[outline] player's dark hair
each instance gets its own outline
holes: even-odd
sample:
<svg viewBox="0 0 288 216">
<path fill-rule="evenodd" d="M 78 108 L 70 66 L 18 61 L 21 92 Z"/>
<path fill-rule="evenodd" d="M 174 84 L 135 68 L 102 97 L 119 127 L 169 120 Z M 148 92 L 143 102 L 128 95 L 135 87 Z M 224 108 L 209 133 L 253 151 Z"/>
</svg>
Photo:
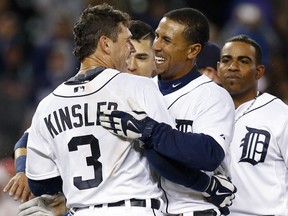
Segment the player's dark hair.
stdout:
<svg viewBox="0 0 288 216">
<path fill-rule="evenodd" d="M 150 40 L 151 44 L 152 45 L 155 38 L 155 33 L 152 27 L 148 24 L 142 21 L 138 20 L 132 20 L 130 24 L 129 30 L 131 31 L 132 35 L 131 39 L 136 40 L 139 42 L 139 40 Z"/>
<path fill-rule="evenodd" d="M 225 41 L 225 44 L 229 42 L 242 42 L 248 44 L 249 44 L 255 48 L 255 55 L 256 63 L 257 65 L 262 64 L 262 49 L 260 45 L 254 40 L 248 36 L 243 34 L 239 35 L 237 35 L 230 38 Z"/>
<path fill-rule="evenodd" d="M 183 37 L 186 39 L 189 44 L 200 43 L 203 48 L 205 44 L 209 39 L 209 24 L 208 20 L 205 15 L 198 10 L 191 8 L 182 8 L 180 9 L 176 9 L 169 12 L 164 15 L 164 17 L 165 17 L 181 24 L 185 25 L 186 27 L 183 33 Z"/>
<path fill-rule="evenodd" d="M 93 6 L 88 6 L 83 12 L 79 20 L 75 23 L 73 31 L 74 37 L 75 46 L 73 52 L 76 57 L 81 61 L 86 57 L 92 54 L 95 50 L 97 46 L 100 37 L 104 35 L 111 39 L 115 43 L 121 30 L 119 26 L 120 23 L 129 28 L 130 20 L 130 16 L 126 13 L 115 9 L 111 6 L 105 3 L 104 4 Z"/>
</svg>

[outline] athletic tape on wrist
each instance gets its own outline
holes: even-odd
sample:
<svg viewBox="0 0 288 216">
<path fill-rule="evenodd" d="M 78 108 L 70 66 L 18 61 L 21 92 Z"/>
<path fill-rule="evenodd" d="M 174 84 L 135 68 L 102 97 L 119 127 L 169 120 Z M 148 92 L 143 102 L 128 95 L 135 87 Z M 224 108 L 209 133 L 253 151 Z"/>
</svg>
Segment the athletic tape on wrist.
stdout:
<svg viewBox="0 0 288 216">
<path fill-rule="evenodd" d="M 22 172 L 25 173 L 26 165 L 26 158 L 27 158 L 24 154 L 23 156 L 19 156 L 16 160 L 15 163 L 16 173 Z"/>
</svg>

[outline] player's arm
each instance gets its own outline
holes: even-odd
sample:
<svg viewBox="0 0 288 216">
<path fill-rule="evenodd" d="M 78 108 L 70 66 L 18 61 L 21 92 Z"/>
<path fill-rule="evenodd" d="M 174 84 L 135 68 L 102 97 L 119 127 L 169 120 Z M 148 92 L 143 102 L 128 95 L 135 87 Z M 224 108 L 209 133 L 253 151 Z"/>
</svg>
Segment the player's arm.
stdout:
<svg viewBox="0 0 288 216">
<path fill-rule="evenodd" d="M 186 166 L 179 162 L 169 158 L 157 152 L 152 149 L 145 149 L 144 154 L 146 157 L 150 165 L 156 170 L 158 174 L 173 182 L 203 193 L 208 186 L 210 181 L 210 177 L 206 174 L 198 169 L 196 169 L 190 168 Z"/>
<path fill-rule="evenodd" d="M 179 184 L 197 191 L 202 192 L 203 196 L 210 202 L 219 208 L 221 212 L 225 215 L 229 214 L 228 206 L 232 205 L 232 201 L 235 197 L 235 194 L 237 190 L 230 180 L 230 179 L 222 175 L 215 175 L 210 177 L 206 174 L 198 169 L 194 169 L 187 167 L 179 162 L 166 157 L 158 153 L 152 149 L 146 149 L 144 152 L 147 159 L 148 159 L 149 163 L 160 175 L 173 182 Z M 221 191 L 223 193 L 218 194 L 217 191 Z"/>
<path fill-rule="evenodd" d="M 191 133 L 184 133 L 177 130 L 171 128 L 171 126 L 164 123 L 159 123 L 157 122 L 151 131 L 151 133 L 146 137 L 141 138 L 145 143 L 145 148 L 152 148 L 156 151 L 170 158 L 178 161 L 190 167 L 199 169 L 207 171 L 214 171 L 221 163 L 224 159 L 225 153 L 223 149 L 214 138 L 210 136 L 205 134 Z"/>
<path fill-rule="evenodd" d="M 3 192 L 8 192 L 9 190 L 9 195 L 13 197 L 16 200 L 21 200 L 21 202 L 24 202 L 33 197 L 33 195 L 30 191 L 29 187 L 28 186 L 27 178 L 25 172 L 26 162 L 27 150 L 27 146 L 28 132 L 25 132 L 15 145 L 14 149 L 14 153 L 15 163 L 16 173 L 14 177 L 13 176 L 3 190 Z"/>
<path fill-rule="evenodd" d="M 129 103 L 133 111 L 131 112 L 125 112 L 117 110 L 113 111 L 110 110 L 104 111 L 100 118 L 101 125 L 114 134 L 122 136 L 141 140 L 144 144 L 144 148 L 148 149 L 150 148 L 160 153 L 189 167 L 209 171 L 214 171 L 221 163 L 224 159 L 225 153 L 220 144 L 211 136 L 201 133 L 184 133 L 172 128 L 170 125 L 164 123 L 160 123 L 152 119 L 133 101 Z"/>
<path fill-rule="evenodd" d="M 33 180 L 28 178 L 28 183 L 32 193 L 36 196 L 40 196 L 44 194 L 53 195 L 60 193 L 62 193 L 62 188 L 63 182 L 60 176 L 58 176 L 56 177 L 43 180 Z"/>
</svg>

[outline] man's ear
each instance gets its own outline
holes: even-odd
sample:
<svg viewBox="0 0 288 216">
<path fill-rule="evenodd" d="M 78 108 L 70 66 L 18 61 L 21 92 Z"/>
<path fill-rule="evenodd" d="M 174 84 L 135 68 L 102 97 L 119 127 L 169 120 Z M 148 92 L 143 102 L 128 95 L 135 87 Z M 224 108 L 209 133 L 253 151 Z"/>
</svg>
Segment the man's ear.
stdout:
<svg viewBox="0 0 288 216">
<path fill-rule="evenodd" d="M 111 52 L 111 42 L 112 42 L 110 38 L 109 40 L 109 38 L 105 36 L 101 36 L 99 39 L 99 42 L 98 43 L 100 47 L 103 51 L 104 52 L 108 54 L 112 53 Z"/>
<path fill-rule="evenodd" d="M 197 43 L 195 44 L 193 44 L 189 46 L 188 55 L 188 59 L 191 59 L 196 57 L 200 52 L 202 48 L 201 44 Z"/>
<path fill-rule="evenodd" d="M 256 75 L 255 77 L 257 81 L 258 80 L 264 75 L 265 70 L 265 66 L 263 65 L 257 65 L 256 68 L 256 72 L 257 70 Z"/>
</svg>

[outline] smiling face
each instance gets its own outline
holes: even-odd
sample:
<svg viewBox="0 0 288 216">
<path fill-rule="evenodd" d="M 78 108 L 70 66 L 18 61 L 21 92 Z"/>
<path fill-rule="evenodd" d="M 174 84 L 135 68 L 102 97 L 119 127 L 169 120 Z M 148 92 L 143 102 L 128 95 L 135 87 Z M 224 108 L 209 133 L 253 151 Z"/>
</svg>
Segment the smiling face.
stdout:
<svg viewBox="0 0 288 216">
<path fill-rule="evenodd" d="M 229 42 L 224 45 L 221 52 L 221 56 L 220 61 L 218 64 L 218 75 L 220 78 L 221 83 L 226 90 L 230 93 L 232 97 L 242 96 L 248 100 L 254 98 L 256 94 L 257 88 L 257 81 L 263 76 L 264 70 L 264 65 L 257 65 L 256 60 L 256 52 L 255 48 L 251 45 L 247 43 L 236 41 L 232 42 Z"/>
<path fill-rule="evenodd" d="M 196 58 L 196 53 L 191 56 L 191 46 L 194 45 L 189 45 L 183 35 L 185 29 L 185 25 L 179 23 L 165 17 L 161 19 L 161 20 L 155 32 L 156 33 L 156 37 L 153 44 L 153 48 L 155 53 L 155 60 L 157 72 L 161 77 L 162 80 L 173 80 L 182 77 L 188 73 L 189 73 L 193 66 L 194 62 L 191 58 Z"/>
</svg>

